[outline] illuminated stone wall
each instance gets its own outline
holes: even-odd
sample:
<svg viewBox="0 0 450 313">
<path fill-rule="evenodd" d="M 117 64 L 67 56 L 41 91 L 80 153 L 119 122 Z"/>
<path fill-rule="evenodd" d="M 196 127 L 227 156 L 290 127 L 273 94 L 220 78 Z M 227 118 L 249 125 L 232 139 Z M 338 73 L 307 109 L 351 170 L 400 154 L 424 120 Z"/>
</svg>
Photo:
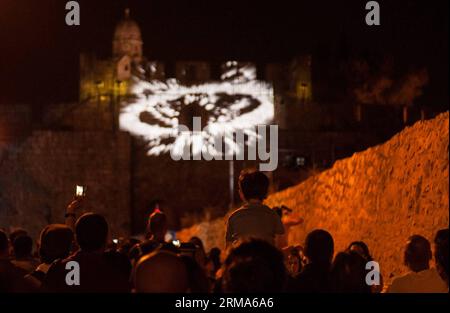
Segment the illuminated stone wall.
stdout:
<svg viewBox="0 0 450 313">
<path fill-rule="evenodd" d="M 87 192 L 86 211 L 92 211 L 104 214 L 110 223 L 111 231 L 114 236 L 129 234 L 130 219 L 130 136 L 124 133 L 98 132 L 51 132 L 34 132 L 25 142 L 4 149 L 0 159 L 0 228 L 24 227 L 36 238 L 45 224 L 52 223 L 63 223 L 65 208 L 73 198 L 76 184 L 87 185 Z"/>
<path fill-rule="evenodd" d="M 80 79 L 79 100 L 82 102 L 88 99 L 95 99 L 100 96 L 108 96 L 127 95 L 129 83 L 128 79 L 123 79 L 130 76 L 130 67 L 125 72 L 124 67 L 129 67 L 129 61 L 124 58 L 117 61 L 111 59 L 103 60 L 98 59 L 94 56 L 89 54 L 80 54 Z"/>
<path fill-rule="evenodd" d="M 0 104 L 0 144 L 13 141 L 26 136 L 31 132 L 32 124 L 32 111 L 30 106 L 26 105 L 12 105 Z"/>
<path fill-rule="evenodd" d="M 448 227 L 449 221 L 449 171 L 448 167 L 449 125 L 449 116 L 448 111 L 432 120 L 417 123 L 405 129 L 385 143 L 336 162 L 332 168 L 296 186 L 272 195 L 268 198 L 267 203 L 272 206 L 284 204 L 293 209 L 295 214 L 304 218 L 306 223 L 292 228 L 289 234 L 289 244 L 303 244 L 306 234 L 314 229 L 321 228 L 327 230 L 334 236 L 336 251 L 344 250 L 351 241 L 362 240 L 367 243 L 374 258 L 380 262 L 381 270 L 386 280 L 405 271 L 402 260 L 404 243 L 411 234 L 422 234 L 432 241 L 437 230 Z M 224 220 L 220 219 L 196 225 L 179 233 L 182 240 L 194 235 L 200 236 L 208 249 L 214 246 L 224 247 Z"/>
</svg>

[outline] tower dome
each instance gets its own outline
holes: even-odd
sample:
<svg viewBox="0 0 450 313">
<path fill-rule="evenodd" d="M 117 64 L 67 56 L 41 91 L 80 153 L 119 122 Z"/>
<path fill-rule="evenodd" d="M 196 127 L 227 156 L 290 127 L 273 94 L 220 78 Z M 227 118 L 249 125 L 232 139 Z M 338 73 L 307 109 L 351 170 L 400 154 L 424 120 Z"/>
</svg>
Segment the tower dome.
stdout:
<svg viewBox="0 0 450 313">
<path fill-rule="evenodd" d="M 130 10 L 126 8 L 125 12 L 125 16 L 117 25 L 115 29 L 113 40 L 113 56 L 116 58 L 120 58 L 124 56 L 124 55 L 128 55 L 134 63 L 140 63 L 142 60 L 142 48 L 143 44 L 140 29 L 138 25 L 134 20 L 130 18 Z"/>
</svg>

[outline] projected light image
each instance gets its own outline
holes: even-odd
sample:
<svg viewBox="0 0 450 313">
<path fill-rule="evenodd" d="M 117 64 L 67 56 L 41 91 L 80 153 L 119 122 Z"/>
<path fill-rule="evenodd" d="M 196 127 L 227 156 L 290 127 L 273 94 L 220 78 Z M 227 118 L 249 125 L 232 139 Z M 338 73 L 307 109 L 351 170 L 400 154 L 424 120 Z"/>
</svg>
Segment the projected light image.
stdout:
<svg viewBox="0 0 450 313">
<path fill-rule="evenodd" d="M 256 80 L 255 69 L 247 65 L 238 68 L 236 62 L 227 62 L 225 67 L 235 67 L 231 69 L 224 68 L 221 82 L 209 82 L 201 84 L 188 86 L 180 84 L 177 80 L 171 79 L 164 81 L 146 81 L 135 78 L 130 91 L 136 96 L 135 100 L 123 106 L 120 115 L 120 128 L 148 142 L 148 155 L 158 155 L 170 152 L 171 149 L 182 151 L 185 145 L 190 143 L 186 136 L 202 141 L 211 154 L 222 153 L 214 150 L 213 142 L 216 137 L 241 129 L 246 135 L 246 144 L 251 145 L 255 143 L 258 135 L 255 131 L 255 126 L 263 124 L 270 124 L 274 116 L 273 89 L 270 84 Z M 234 154 L 239 152 L 242 147 L 237 146 L 231 138 L 224 138 L 225 149 Z M 193 116 L 201 118 L 201 127 L 204 131 L 200 133 L 193 133 Z M 178 125 L 184 125 L 191 129 L 189 133 L 178 131 Z M 199 153 L 192 144 L 192 154 Z"/>
</svg>

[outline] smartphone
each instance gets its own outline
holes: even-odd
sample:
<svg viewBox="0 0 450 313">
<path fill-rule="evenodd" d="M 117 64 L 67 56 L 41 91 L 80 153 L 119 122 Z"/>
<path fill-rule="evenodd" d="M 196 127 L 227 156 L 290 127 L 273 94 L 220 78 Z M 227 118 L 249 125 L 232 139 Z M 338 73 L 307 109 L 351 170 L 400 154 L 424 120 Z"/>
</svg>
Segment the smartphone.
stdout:
<svg viewBox="0 0 450 313">
<path fill-rule="evenodd" d="M 84 197 L 86 193 L 86 188 L 85 186 L 77 185 L 76 184 L 75 196 L 80 197 Z"/>
<path fill-rule="evenodd" d="M 180 241 L 178 240 L 173 240 L 172 243 L 175 247 L 179 248 L 181 245 Z"/>
<path fill-rule="evenodd" d="M 112 240 L 114 244 L 118 244 L 119 240 L 118 239 L 114 239 Z"/>
</svg>

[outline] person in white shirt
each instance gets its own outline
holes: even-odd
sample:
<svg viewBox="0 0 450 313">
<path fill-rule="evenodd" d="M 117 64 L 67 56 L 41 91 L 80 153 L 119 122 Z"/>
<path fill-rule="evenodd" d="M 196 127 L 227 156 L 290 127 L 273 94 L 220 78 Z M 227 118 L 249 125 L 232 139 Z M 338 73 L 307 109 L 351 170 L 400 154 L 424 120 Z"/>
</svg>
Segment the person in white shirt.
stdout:
<svg viewBox="0 0 450 313">
<path fill-rule="evenodd" d="M 430 242 L 422 236 L 418 235 L 414 235 L 409 238 L 405 248 L 404 257 L 405 265 L 409 268 L 410 272 L 402 276 L 395 278 L 387 290 L 388 293 L 448 293 L 448 289 L 447 285 L 434 268 L 430 268 L 429 263 L 432 258 L 432 254 Z"/>
<path fill-rule="evenodd" d="M 226 245 L 227 247 L 238 243 L 243 240 L 251 238 L 262 239 L 274 245 L 281 242 L 280 237 L 285 231 L 280 215 L 274 210 L 263 204 L 264 199 L 267 197 L 269 185 L 270 183 L 268 177 L 262 172 L 252 169 L 244 169 L 240 174 L 238 183 L 240 196 L 244 203 L 242 207 L 234 211 L 228 218 L 226 232 Z"/>
</svg>

